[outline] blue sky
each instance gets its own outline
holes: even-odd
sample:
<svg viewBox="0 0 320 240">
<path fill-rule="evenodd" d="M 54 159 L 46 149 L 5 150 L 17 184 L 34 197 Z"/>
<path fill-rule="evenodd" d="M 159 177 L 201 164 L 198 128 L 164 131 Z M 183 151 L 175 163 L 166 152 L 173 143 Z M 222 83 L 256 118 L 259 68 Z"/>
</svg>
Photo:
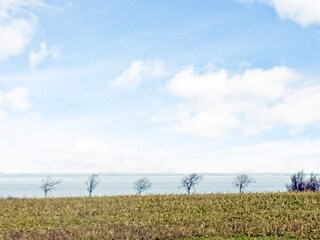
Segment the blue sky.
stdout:
<svg viewBox="0 0 320 240">
<path fill-rule="evenodd" d="M 117 1 L 89 1 L 1 0 L 0 5 L 0 147 L 0 172 L 9 172 L 290 172 L 301 170 L 320 172 L 320 112 L 319 108 L 320 100 L 320 2 L 312 0 L 237 0 Z"/>
</svg>

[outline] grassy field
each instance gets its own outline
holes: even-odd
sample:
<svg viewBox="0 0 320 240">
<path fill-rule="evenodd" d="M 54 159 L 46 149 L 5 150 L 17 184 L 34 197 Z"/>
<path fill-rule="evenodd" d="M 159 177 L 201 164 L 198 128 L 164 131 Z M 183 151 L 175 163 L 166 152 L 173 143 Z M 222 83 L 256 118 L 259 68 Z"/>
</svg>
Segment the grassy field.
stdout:
<svg viewBox="0 0 320 240">
<path fill-rule="evenodd" d="M 264 193 L 262 194 L 236 194 L 184 195 L 165 195 L 109 197 L 79 198 L 29 199 L 0 199 L 0 239 L 223 239 L 227 238 L 238 239 L 320 239 L 320 193 Z"/>
</svg>

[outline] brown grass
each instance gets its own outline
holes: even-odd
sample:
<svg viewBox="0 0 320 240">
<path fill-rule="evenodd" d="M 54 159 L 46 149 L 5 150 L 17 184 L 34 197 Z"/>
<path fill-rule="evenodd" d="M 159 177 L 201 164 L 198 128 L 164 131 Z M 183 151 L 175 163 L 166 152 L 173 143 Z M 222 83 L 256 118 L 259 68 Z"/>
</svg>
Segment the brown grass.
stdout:
<svg viewBox="0 0 320 240">
<path fill-rule="evenodd" d="M 185 196 L 185 195 L 124 196 L 120 197 L 70 198 L 35 199 L 0 199 L 0 239 L 201 239 L 236 238 L 241 239 L 260 238 L 265 239 L 271 237 L 277 239 L 320 239 L 320 193 L 262 193 L 258 194 L 218 194 Z"/>
</svg>

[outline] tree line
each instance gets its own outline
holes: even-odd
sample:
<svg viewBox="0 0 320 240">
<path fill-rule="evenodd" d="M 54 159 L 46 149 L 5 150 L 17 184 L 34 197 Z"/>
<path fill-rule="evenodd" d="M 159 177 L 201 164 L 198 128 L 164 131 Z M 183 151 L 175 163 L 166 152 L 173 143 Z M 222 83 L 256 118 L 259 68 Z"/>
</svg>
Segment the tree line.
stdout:
<svg viewBox="0 0 320 240">
<path fill-rule="evenodd" d="M 311 173 L 308 179 L 306 175 L 303 171 L 299 171 L 291 176 L 291 182 L 286 185 L 287 190 L 291 192 L 312 191 L 320 191 L 320 179 L 317 174 Z M 189 196 L 192 191 L 196 192 L 196 186 L 203 180 L 203 176 L 201 174 L 193 173 L 183 177 L 180 181 L 180 188 L 184 189 Z M 246 174 L 242 174 L 235 177 L 232 183 L 238 190 L 239 193 L 242 193 L 251 183 L 255 183 L 255 179 Z M 49 176 L 42 180 L 42 184 L 40 186 L 44 193 L 45 198 L 47 197 L 49 192 L 55 190 L 56 186 L 62 182 L 58 179 L 54 179 Z M 133 188 L 139 196 L 144 192 L 152 187 L 153 183 L 147 178 L 143 177 L 134 182 Z M 100 181 L 98 174 L 91 174 L 85 184 L 88 192 L 88 196 L 91 197 L 93 192 L 98 185 Z"/>
<path fill-rule="evenodd" d="M 193 173 L 183 177 L 180 181 L 180 188 L 184 189 L 189 196 L 192 191 L 196 192 L 196 186 L 203 180 L 203 176 L 201 174 Z M 50 191 L 51 192 L 55 190 L 57 185 L 61 183 L 62 181 L 58 179 L 54 179 L 50 176 L 46 177 L 48 178 L 43 179 L 40 187 L 44 193 L 45 199 Z M 152 187 L 153 183 L 147 178 L 143 177 L 134 182 L 133 188 L 139 196 L 144 192 Z M 253 179 L 247 175 L 243 174 L 238 176 L 234 180 L 233 185 L 238 188 L 240 194 L 249 184 L 254 182 L 254 179 Z M 100 181 L 98 174 L 91 174 L 88 179 L 85 183 L 86 189 L 88 192 L 88 196 L 91 197 L 93 192 L 98 185 Z"/>
</svg>

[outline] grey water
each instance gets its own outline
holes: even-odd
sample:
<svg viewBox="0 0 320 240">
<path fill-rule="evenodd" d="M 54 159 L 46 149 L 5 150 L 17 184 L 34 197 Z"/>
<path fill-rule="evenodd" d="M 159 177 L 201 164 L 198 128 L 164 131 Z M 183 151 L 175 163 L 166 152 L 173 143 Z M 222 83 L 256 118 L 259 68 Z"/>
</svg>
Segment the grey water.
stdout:
<svg viewBox="0 0 320 240">
<path fill-rule="evenodd" d="M 134 182 L 141 177 L 147 177 L 153 184 L 151 188 L 145 193 L 150 194 L 180 194 L 186 192 L 180 186 L 180 180 L 187 174 L 105 174 L 99 174 L 100 183 L 94 191 L 92 195 L 101 196 L 126 195 L 135 194 L 133 187 Z M 39 197 L 43 197 L 43 193 L 40 187 L 42 179 L 46 178 L 49 174 L 4 174 L 0 174 L 0 197 L 24 197 L 28 198 Z M 51 197 L 67 197 L 84 196 L 88 195 L 85 183 L 90 174 L 50 174 L 51 178 L 62 180 L 60 184 L 55 187 L 57 188 L 48 195 Z M 259 173 L 255 174 L 248 174 L 255 179 L 255 183 L 250 184 L 246 191 L 251 192 L 279 192 L 286 191 L 285 185 L 290 182 L 290 174 L 266 173 L 264 174 Z M 196 193 L 231 193 L 238 191 L 232 184 L 234 179 L 238 174 L 218 174 L 209 173 L 203 174 L 203 180 L 196 186 Z"/>
</svg>

